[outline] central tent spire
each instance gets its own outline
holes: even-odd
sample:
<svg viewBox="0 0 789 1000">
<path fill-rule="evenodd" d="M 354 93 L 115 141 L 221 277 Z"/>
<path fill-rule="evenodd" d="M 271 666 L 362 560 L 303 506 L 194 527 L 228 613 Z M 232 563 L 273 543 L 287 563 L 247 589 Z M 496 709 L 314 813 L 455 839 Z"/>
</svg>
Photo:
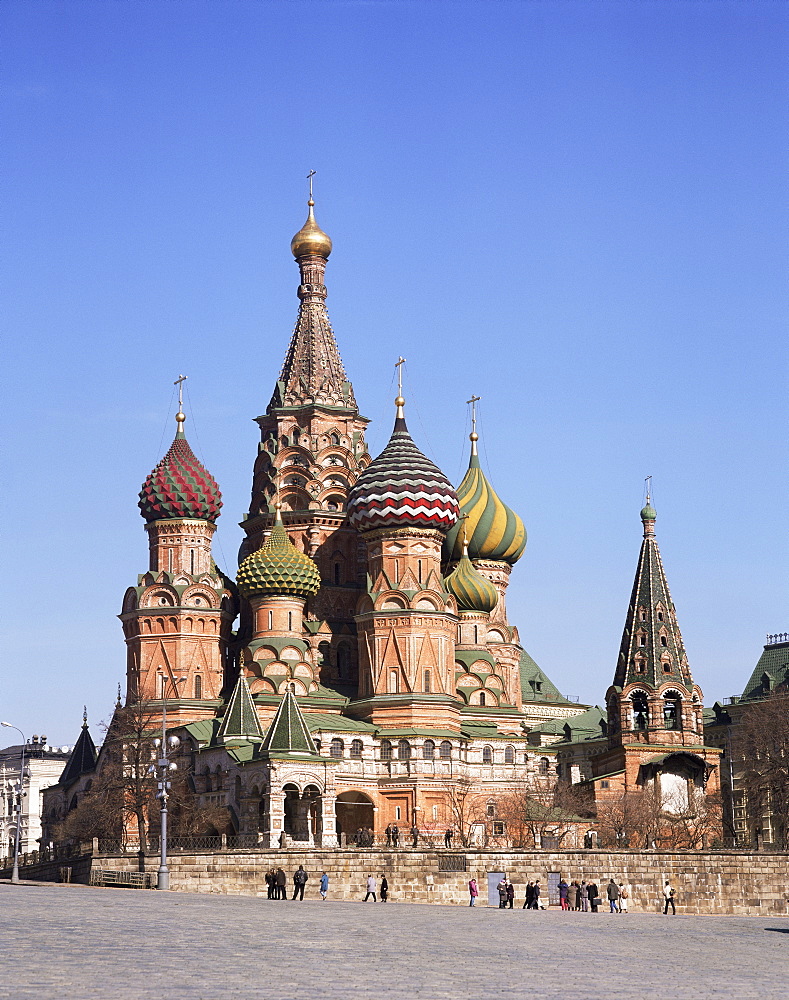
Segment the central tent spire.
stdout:
<svg viewBox="0 0 789 1000">
<path fill-rule="evenodd" d="M 352 387 L 347 378 L 331 325 L 325 303 L 327 292 L 325 281 L 326 264 L 332 249 L 332 241 L 315 220 L 312 189 L 315 170 L 308 174 L 310 189 L 307 220 L 291 242 L 291 250 L 299 266 L 301 282 L 298 289 L 300 304 L 297 320 L 276 387 L 269 406 L 269 412 L 280 407 L 296 407 L 313 404 L 350 409 L 357 408 Z"/>
</svg>

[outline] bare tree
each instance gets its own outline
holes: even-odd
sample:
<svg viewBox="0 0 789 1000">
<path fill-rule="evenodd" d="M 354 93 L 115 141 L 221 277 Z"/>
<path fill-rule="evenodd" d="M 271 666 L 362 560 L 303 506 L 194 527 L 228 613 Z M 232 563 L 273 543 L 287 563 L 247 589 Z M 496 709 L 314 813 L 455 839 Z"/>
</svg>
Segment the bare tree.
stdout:
<svg viewBox="0 0 789 1000">
<path fill-rule="evenodd" d="M 743 712 L 739 725 L 734 729 L 733 750 L 738 787 L 745 799 L 748 828 L 754 841 L 767 841 L 780 851 L 789 848 L 789 693 L 780 690 L 765 699 L 748 706 Z"/>
<path fill-rule="evenodd" d="M 526 780 L 516 789 L 500 797 L 497 804 L 497 815 L 506 821 L 509 841 L 516 847 L 537 847 L 551 844 L 557 847 L 567 840 L 573 840 L 579 825 L 587 825 L 591 814 L 590 800 L 588 794 L 578 786 L 558 781 L 552 777 L 535 776 Z"/>
<path fill-rule="evenodd" d="M 471 841 L 472 828 L 480 822 L 484 822 L 484 807 L 477 783 L 472 779 L 464 776 L 447 782 L 443 787 L 446 796 L 448 813 L 455 831 L 463 847 L 468 847 Z"/>
</svg>

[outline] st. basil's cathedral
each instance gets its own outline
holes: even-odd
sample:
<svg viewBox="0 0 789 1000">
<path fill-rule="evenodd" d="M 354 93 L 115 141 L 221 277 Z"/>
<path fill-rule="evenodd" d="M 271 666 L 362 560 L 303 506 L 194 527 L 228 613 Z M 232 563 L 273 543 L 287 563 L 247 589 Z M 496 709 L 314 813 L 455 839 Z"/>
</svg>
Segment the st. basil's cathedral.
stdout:
<svg viewBox="0 0 789 1000">
<path fill-rule="evenodd" d="M 619 655 L 604 711 L 568 701 L 528 654 L 506 612 L 506 594 L 512 572 L 527 547 L 524 521 L 500 499 L 480 466 L 473 422 L 468 470 L 456 490 L 413 440 L 406 424 L 406 400 L 398 393 L 392 438 L 374 460 L 365 443 L 366 419 L 361 415 L 329 321 L 325 272 L 333 243 L 317 224 L 310 196 L 308 219 L 290 243 L 300 274 L 297 321 L 267 411 L 257 419 L 261 434 L 235 582 L 217 567 L 210 549 L 222 503 L 219 486 L 188 445 L 181 406 L 173 445 L 144 482 L 138 502 L 149 540 L 149 568 L 125 594 L 121 617 L 127 648 L 127 701 L 143 701 L 176 730 L 190 751 L 193 784 L 200 801 L 227 808 L 231 832 L 254 837 L 263 846 L 304 843 L 329 847 L 363 827 L 379 834 L 389 823 L 430 833 L 453 824 L 452 793 L 462 783 L 488 806 L 477 819 L 479 842 L 492 832 L 500 797 L 549 776 L 585 786 L 592 798 L 659 786 L 666 805 L 718 787 L 719 751 L 704 746 L 701 691 L 693 682 L 654 534 L 655 511 L 649 502 L 641 513 L 644 537 Z"/>
</svg>

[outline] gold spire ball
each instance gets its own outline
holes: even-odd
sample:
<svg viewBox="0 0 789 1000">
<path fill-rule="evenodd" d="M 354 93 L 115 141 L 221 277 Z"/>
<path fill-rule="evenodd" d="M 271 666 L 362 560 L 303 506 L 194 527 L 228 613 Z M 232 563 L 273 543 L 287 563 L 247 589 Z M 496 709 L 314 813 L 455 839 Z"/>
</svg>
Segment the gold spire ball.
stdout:
<svg viewBox="0 0 789 1000">
<path fill-rule="evenodd" d="M 310 184 L 310 193 L 308 202 L 309 210 L 307 221 L 291 241 L 291 249 L 295 259 L 314 254 L 328 259 L 332 249 L 332 242 L 329 236 L 318 226 L 314 216 L 314 202 L 312 194 L 312 181 L 315 171 L 311 171 L 308 177 Z"/>
</svg>

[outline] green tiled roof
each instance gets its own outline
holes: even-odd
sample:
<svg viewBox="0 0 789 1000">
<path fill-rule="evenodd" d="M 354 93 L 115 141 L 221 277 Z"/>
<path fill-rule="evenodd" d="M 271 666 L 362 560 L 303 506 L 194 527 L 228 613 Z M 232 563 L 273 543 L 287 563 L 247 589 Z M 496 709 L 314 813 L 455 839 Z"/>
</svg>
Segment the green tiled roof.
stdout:
<svg viewBox="0 0 789 1000">
<path fill-rule="evenodd" d="M 572 704 L 568 699 L 564 697 L 527 652 L 523 649 L 520 659 L 520 670 L 521 688 L 523 700 L 528 703 L 539 702 L 544 702 L 564 704 Z"/>
<path fill-rule="evenodd" d="M 311 732 L 322 731 L 353 732 L 362 732 L 373 733 L 377 732 L 377 727 L 371 723 L 329 713 L 315 713 L 307 712 L 303 716 L 305 722 Z"/>
<path fill-rule="evenodd" d="M 205 719 L 189 723 L 182 727 L 199 744 L 208 744 L 212 742 L 219 725 L 219 720 L 215 719 Z"/>
<path fill-rule="evenodd" d="M 607 722 L 607 712 L 597 705 L 578 715 L 564 719 L 554 719 L 535 727 L 530 731 L 550 735 L 562 736 L 562 742 L 572 743 L 587 740 L 602 739 L 606 734 L 604 726 Z"/>
<path fill-rule="evenodd" d="M 261 750 L 273 755 L 280 754 L 317 755 L 317 750 L 292 691 L 288 689 L 283 698 L 266 735 Z"/>
<path fill-rule="evenodd" d="M 780 643 L 765 645 L 758 662 L 742 694 L 742 700 L 753 700 L 765 697 L 780 685 L 785 684 L 789 681 L 789 641 Z M 764 682 L 769 680 L 769 685 Z"/>
<path fill-rule="evenodd" d="M 240 739 L 257 740 L 263 740 L 264 736 L 257 713 L 255 709 L 245 676 L 241 672 L 220 725 L 216 738 L 217 742 Z"/>
</svg>

